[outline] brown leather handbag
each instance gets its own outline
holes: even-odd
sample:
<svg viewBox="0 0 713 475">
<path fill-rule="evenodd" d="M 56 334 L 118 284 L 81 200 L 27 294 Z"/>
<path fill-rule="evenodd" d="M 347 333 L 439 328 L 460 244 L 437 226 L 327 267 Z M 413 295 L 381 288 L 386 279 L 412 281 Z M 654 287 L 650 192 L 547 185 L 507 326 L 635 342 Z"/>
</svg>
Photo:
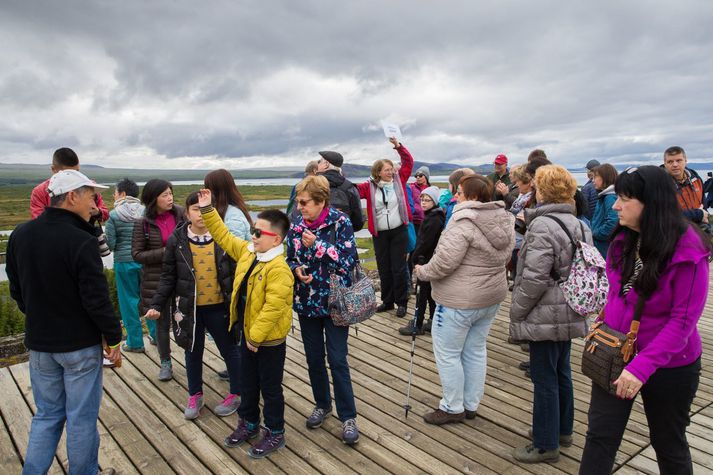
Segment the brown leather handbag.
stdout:
<svg viewBox="0 0 713 475">
<path fill-rule="evenodd" d="M 582 373 L 589 378 L 596 384 L 612 395 L 616 395 L 616 387 L 613 383 L 620 375 L 626 366 L 636 354 L 636 340 L 642 311 L 645 300 L 639 297 L 637 301 L 629 332 L 625 334 L 609 327 L 604 321 L 604 311 L 602 311 L 597 319 L 592 325 L 588 334 L 585 338 L 585 344 L 582 359 Z"/>
</svg>

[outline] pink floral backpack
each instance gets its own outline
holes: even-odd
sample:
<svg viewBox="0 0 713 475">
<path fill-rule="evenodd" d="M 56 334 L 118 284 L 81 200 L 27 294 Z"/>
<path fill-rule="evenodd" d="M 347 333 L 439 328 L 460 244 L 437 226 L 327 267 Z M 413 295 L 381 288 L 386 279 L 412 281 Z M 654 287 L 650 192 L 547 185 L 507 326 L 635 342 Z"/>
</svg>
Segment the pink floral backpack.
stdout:
<svg viewBox="0 0 713 475">
<path fill-rule="evenodd" d="M 599 314 L 605 305 L 609 288 L 609 284 L 606 274 L 606 263 L 596 247 L 585 242 L 585 232 L 583 223 L 580 221 L 582 240 L 575 240 L 563 222 L 555 216 L 549 214 L 544 216 L 556 221 L 565 232 L 571 242 L 573 250 L 572 261 L 569 274 L 564 281 L 558 271 L 552 269 L 551 275 L 561 288 L 567 303 L 573 310 L 583 317 L 593 314 Z"/>
</svg>

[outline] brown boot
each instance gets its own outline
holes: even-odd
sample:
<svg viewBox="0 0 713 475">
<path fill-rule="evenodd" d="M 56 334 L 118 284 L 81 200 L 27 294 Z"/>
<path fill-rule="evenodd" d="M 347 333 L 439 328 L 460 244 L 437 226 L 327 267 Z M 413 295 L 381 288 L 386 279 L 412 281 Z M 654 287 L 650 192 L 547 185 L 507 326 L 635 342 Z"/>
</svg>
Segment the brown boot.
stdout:
<svg viewBox="0 0 713 475">
<path fill-rule="evenodd" d="M 423 418 L 426 423 L 437 425 L 442 425 L 448 423 L 463 422 L 465 418 L 465 411 L 457 414 L 448 413 L 438 408 L 432 412 L 424 415 Z"/>
</svg>

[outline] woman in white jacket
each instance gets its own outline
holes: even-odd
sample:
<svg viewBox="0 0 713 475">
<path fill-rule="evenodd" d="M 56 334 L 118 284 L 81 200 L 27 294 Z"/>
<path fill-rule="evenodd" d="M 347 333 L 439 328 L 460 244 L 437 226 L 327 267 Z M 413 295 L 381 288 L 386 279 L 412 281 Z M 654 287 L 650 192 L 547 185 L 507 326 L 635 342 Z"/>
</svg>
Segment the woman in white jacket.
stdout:
<svg viewBox="0 0 713 475">
<path fill-rule="evenodd" d="M 431 282 L 433 299 L 438 302 L 431 329 L 435 357 L 443 390 L 443 396 L 437 409 L 423 417 L 425 422 L 438 425 L 475 418 L 477 409 L 484 392 L 487 353 L 486 340 L 492 322 L 507 293 L 506 266 L 514 245 L 514 216 L 506 211 L 503 201 L 490 202 L 494 185 L 482 175 L 470 175 L 462 178 L 458 186 L 457 197 L 458 203 L 429 263 L 415 268 L 417 279 Z"/>
</svg>

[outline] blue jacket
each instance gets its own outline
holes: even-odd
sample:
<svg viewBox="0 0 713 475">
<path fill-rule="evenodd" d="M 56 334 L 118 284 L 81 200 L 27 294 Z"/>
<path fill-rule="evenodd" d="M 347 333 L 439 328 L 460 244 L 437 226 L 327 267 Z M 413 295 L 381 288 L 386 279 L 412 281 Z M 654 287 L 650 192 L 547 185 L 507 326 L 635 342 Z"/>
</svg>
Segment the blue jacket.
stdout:
<svg viewBox="0 0 713 475">
<path fill-rule="evenodd" d="M 593 217 L 591 223 L 591 227 L 594 244 L 605 259 L 610 241 L 609 239 L 612 232 L 618 224 L 618 213 L 611 208 L 616 200 L 616 196 L 613 184 L 598 194 L 598 199 Z"/>
<path fill-rule="evenodd" d="M 582 193 L 587 201 L 588 205 L 588 212 L 584 214 L 590 221 L 593 217 L 598 199 L 598 194 L 591 179 L 581 189 Z"/>
<path fill-rule="evenodd" d="M 298 315 L 308 317 L 329 317 L 328 300 L 330 289 L 330 274 L 335 273 L 340 277 L 342 283 L 347 286 L 351 285 L 352 273 L 357 261 L 356 243 L 351 222 L 345 214 L 330 207 L 326 220 L 313 232 L 316 236 L 316 241 L 309 249 L 301 243 L 302 234 L 306 228 L 303 217 L 299 215 L 291 225 L 287 237 L 287 263 L 292 271 L 301 266 L 306 266 L 306 274 L 310 274 L 315 278 L 308 284 L 304 284 L 296 278 L 293 309 Z"/>
<path fill-rule="evenodd" d="M 228 205 L 223 221 L 228 228 L 231 234 L 246 241 L 251 242 L 250 225 L 242 210 L 232 205 Z"/>
<path fill-rule="evenodd" d="M 133 236 L 133 231 L 134 223 L 142 218 L 144 213 L 144 207 L 137 198 L 129 196 L 125 198 L 117 201 L 114 208 L 109 214 L 109 218 L 105 225 L 105 232 L 110 250 L 114 252 L 114 262 L 134 262 L 131 252 Z"/>
</svg>

